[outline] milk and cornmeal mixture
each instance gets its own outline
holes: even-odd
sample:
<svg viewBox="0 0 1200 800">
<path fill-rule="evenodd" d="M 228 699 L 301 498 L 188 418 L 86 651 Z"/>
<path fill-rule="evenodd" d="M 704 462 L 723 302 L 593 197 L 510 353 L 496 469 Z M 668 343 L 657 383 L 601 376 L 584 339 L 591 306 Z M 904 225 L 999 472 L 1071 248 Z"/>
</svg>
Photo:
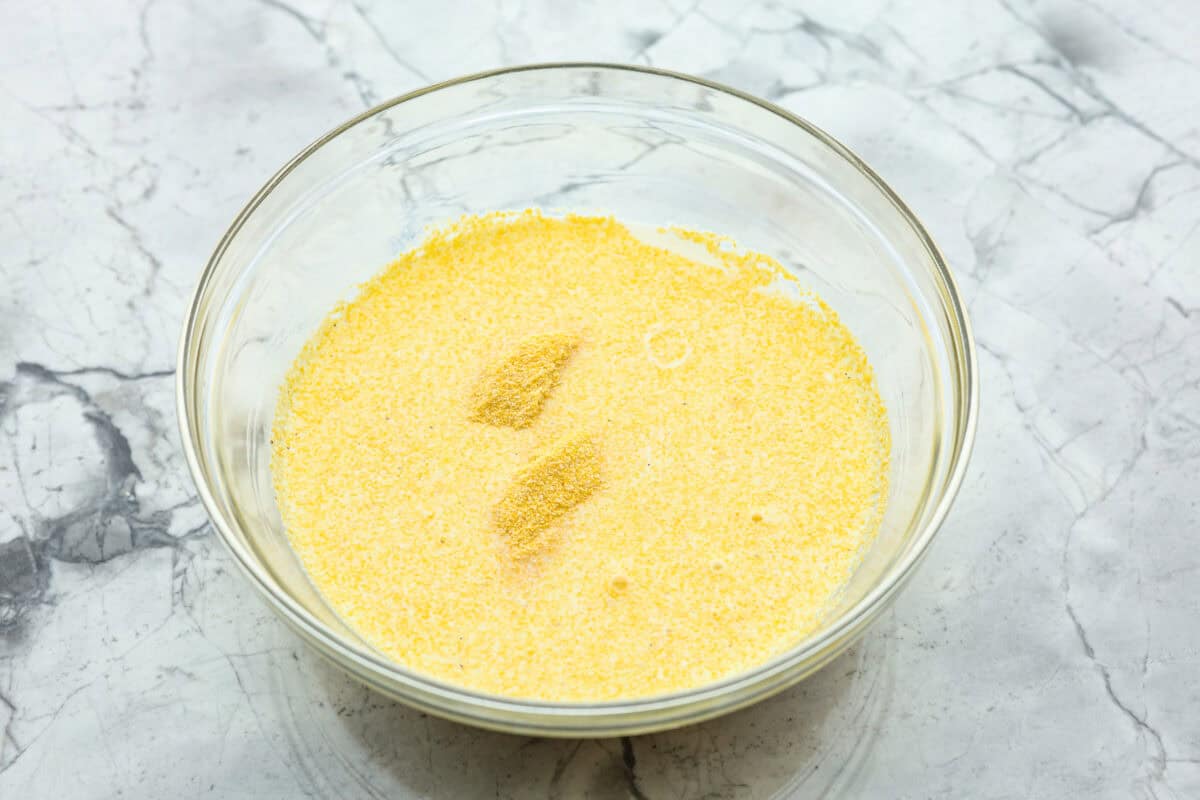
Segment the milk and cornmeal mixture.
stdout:
<svg viewBox="0 0 1200 800">
<path fill-rule="evenodd" d="M 552 700 L 598 700 L 640 696 L 691 687 L 753 667 L 810 633 L 875 533 L 887 494 L 888 423 L 867 359 L 849 332 L 817 297 L 781 291 L 782 269 L 766 256 L 739 253 L 715 236 L 675 230 L 675 236 L 707 249 L 698 260 L 645 243 L 614 219 L 529 212 L 462 218 L 406 253 L 332 313 L 295 361 L 282 389 L 273 432 L 273 474 L 282 515 L 293 545 L 327 601 L 374 647 L 408 667 L 456 684 L 503 695 Z"/>
</svg>

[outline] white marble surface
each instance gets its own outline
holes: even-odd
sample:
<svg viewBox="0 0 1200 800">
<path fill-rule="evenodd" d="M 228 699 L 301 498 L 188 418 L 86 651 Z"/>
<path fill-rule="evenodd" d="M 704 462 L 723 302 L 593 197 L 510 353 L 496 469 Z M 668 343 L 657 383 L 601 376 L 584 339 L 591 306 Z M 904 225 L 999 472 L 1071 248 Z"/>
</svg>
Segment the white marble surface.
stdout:
<svg viewBox="0 0 1200 800">
<path fill-rule="evenodd" d="M 0 797 L 7 798 L 760 797 L 774 796 L 1183 798 L 1200 796 L 1200 97 L 1200 17 L 1193 2 L 825 0 L 800 4 L 741 0 L 414 2 L 323 0 L 84 2 L 6 3 L 0 33 L 0 737 Z M 977 328 L 982 366 L 982 424 L 971 471 L 942 535 L 914 584 L 860 646 L 808 683 L 756 708 L 696 728 L 628 740 L 555 742 L 488 734 L 423 716 L 361 690 L 315 658 L 253 596 L 207 528 L 179 454 L 170 377 L 182 308 L 208 252 L 244 200 L 301 145 L 367 105 L 435 80 L 497 65 L 564 58 L 632 61 L 699 73 L 766 96 L 822 125 L 863 154 L 919 211 L 956 267 Z"/>
</svg>

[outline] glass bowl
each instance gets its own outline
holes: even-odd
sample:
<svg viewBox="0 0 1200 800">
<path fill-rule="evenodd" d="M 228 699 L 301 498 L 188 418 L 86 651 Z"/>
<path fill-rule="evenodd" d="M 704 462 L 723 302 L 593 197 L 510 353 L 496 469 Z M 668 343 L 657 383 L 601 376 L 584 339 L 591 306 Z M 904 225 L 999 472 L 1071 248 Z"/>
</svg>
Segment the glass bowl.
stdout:
<svg viewBox="0 0 1200 800">
<path fill-rule="evenodd" d="M 927 232 L 895 193 L 855 155 L 815 126 L 766 102 L 701 79 L 658 70 L 599 64 L 526 66 L 468 76 L 404 95 L 348 121 L 295 156 L 253 197 L 222 238 L 202 274 L 183 332 L 177 373 L 178 409 L 186 457 L 201 499 L 234 559 L 274 610 L 323 655 L 370 687 L 424 711 L 473 725 L 534 735 L 614 736 L 675 727 L 728 712 L 774 694 L 809 675 L 843 651 L 891 601 L 924 555 L 960 483 L 973 437 L 978 397 L 976 363 L 970 330 L 950 272 Z M 531 207 L 611 214 L 623 221 L 655 225 L 673 224 L 730 235 L 744 247 L 772 255 L 834 307 L 868 353 L 890 417 L 892 444 L 890 491 L 881 530 L 819 630 L 752 670 L 690 690 L 623 701 L 562 704 L 483 694 L 412 672 L 371 649 L 325 605 L 290 547 L 276 506 L 269 469 L 271 423 L 279 385 L 298 351 L 333 305 L 422 237 L 425 227 L 466 213 Z"/>
</svg>

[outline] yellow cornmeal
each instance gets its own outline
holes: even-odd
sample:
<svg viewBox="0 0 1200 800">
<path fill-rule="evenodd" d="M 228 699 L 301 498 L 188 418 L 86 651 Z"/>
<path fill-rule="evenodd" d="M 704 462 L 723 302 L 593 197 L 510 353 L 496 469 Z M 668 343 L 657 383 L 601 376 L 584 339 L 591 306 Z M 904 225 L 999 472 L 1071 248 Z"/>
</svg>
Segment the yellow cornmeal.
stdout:
<svg viewBox="0 0 1200 800">
<path fill-rule="evenodd" d="M 449 682 L 503 695 L 554 700 L 597 700 L 641 696 L 695 686 L 756 666 L 812 632 L 876 531 L 887 493 L 888 423 L 866 356 L 832 310 L 788 281 L 776 263 L 712 235 L 674 230 L 680 251 L 705 251 L 695 259 L 648 244 L 612 218 L 555 217 L 529 212 L 462 218 L 406 253 L 331 314 L 297 359 L 282 389 L 274 427 L 273 475 L 286 529 L 312 578 L 329 602 L 368 642 L 403 665 Z"/>
</svg>

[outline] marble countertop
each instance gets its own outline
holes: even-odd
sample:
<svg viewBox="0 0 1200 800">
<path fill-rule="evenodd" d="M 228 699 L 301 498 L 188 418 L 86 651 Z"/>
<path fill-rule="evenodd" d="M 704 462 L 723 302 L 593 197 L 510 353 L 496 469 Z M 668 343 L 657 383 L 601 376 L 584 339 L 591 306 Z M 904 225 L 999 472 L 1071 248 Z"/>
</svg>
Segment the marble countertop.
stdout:
<svg viewBox="0 0 1200 800">
<path fill-rule="evenodd" d="M 370 798 L 435 797 L 753 798 L 774 796 L 1183 798 L 1200 796 L 1200 545 L 1200 18 L 1188 2 L 985 0 L 935 4 L 906 0 L 658 0 L 646 2 L 296 0 L 76 3 L 9 3 L 0 35 L 0 745 L 0 798 Z M 180 456 L 171 378 L 181 315 L 206 256 L 241 205 L 277 167 L 315 136 L 371 104 L 430 82 L 497 65 L 567 58 L 624 61 L 694 72 L 757 93 L 815 121 L 861 153 L 921 214 L 957 271 L 979 338 L 983 394 L 978 445 L 959 499 L 918 578 L 861 644 L 810 681 L 747 711 L 680 731 L 623 740 L 560 742 L 490 734 L 424 716 L 365 691 L 316 658 L 257 599 L 209 530 Z"/>
</svg>

